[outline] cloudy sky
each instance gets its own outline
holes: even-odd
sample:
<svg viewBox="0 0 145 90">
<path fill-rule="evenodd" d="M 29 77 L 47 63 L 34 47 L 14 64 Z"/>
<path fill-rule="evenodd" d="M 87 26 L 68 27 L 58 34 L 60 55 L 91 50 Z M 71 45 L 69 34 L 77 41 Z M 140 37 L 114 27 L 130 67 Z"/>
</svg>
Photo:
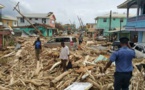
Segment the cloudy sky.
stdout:
<svg viewBox="0 0 145 90">
<path fill-rule="evenodd" d="M 64 24 L 66 23 L 70 23 L 69 20 L 73 23 L 78 24 L 79 24 L 78 19 L 77 21 L 77 16 L 81 17 L 84 23 L 93 23 L 95 22 L 94 18 L 100 15 L 108 14 L 111 9 L 113 12 L 117 12 L 122 13 L 126 12 L 126 10 L 117 9 L 117 6 L 127 0 L 0 0 L 0 3 L 6 6 L 5 7 L 3 10 L 3 13 L 6 14 L 13 15 L 17 14 L 14 10 L 13 12 L 13 7 L 15 6 L 17 2 L 20 2 L 20 8 L 23 14 L 24 13 L 43 13 L 54 12 L 55 15 L 57 19 L 57 22 L 60 22 Z M 129 12 L 132 13 L 134 12 Z"/>
</svg>

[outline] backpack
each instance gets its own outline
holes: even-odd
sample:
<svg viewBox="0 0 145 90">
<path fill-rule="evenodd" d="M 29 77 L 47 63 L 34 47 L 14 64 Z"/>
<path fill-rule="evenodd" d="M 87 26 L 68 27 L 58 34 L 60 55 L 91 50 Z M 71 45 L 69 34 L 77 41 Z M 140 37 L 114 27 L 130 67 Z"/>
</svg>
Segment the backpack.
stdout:
<svg viewBox="0 0 145 90">
<path fill-rule="evenodd" d="M 36 41 L 35 46 L 36 49 L 40 49 L 41 43 L 40 41 Z"/>
<path fill-rule="evenodd" d="M 72 68 L 72 64 L 71 61 L 69 61 L 67 66 L 66 67 L 67 69 L 71 69 Z"/>
</svg>

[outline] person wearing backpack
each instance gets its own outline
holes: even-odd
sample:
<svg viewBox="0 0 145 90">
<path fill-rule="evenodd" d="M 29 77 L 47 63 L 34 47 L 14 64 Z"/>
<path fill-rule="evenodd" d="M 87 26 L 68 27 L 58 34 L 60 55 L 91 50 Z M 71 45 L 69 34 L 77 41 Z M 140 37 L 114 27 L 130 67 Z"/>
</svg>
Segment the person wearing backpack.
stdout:
<svg viewBox="0 0 145 90">
<path fill-rule="evenodd" d="M 35 49 L 36 59 L 39 60 L 39 55 L 41 51 L 42 47 L 41 46 L 41 42 L 39 36 L 36 41 L 35 41 L 33 45 L 35 45 Z"/>
</svg>

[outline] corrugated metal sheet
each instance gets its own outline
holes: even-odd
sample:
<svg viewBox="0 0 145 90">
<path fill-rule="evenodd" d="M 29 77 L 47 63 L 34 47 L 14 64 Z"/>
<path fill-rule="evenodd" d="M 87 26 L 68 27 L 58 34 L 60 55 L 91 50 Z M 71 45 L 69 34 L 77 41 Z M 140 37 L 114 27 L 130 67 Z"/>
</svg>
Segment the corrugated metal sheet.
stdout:
<svg viewBox="0 0 145 90">
<path fill-rule="evenodd" d="M 65 89 L 63 90 L 89 90 L 93 85 L 91 83 L 85 82 L 74 82 L 73 84 L 69 86 Z"/>
</svg>

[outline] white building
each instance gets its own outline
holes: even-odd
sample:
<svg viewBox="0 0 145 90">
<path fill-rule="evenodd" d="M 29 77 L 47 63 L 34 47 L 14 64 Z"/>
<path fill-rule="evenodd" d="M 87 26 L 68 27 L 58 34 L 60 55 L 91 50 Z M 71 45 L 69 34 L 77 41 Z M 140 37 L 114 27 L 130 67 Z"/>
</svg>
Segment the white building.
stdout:
<svg viewBox="0 0 145 90">
<path fill-rule="evenodd" d="M 2 8 L 4 8 L 4 6 L 0 4 L 0 25 L 2 25 Z"/>
<path fill-rule="evenodd" d="M 33 24 L 45 24 L 50 26 L 54 28 L 55 28 L 55 21 L 56 19 L 54 14 L 52 13 L 54 12 L 50 12 L 46 14 L 39 13 L 38 15 L 38 13 L 28 14 L 24 14 L 24 15 L 28 20 L 29 18 L 29 21 Z M 18 22 L 18 26 L 27 26 L 31 24 L 23 17 L 19 15 L 18 17 L 17 15 Z"/>
</svg>

